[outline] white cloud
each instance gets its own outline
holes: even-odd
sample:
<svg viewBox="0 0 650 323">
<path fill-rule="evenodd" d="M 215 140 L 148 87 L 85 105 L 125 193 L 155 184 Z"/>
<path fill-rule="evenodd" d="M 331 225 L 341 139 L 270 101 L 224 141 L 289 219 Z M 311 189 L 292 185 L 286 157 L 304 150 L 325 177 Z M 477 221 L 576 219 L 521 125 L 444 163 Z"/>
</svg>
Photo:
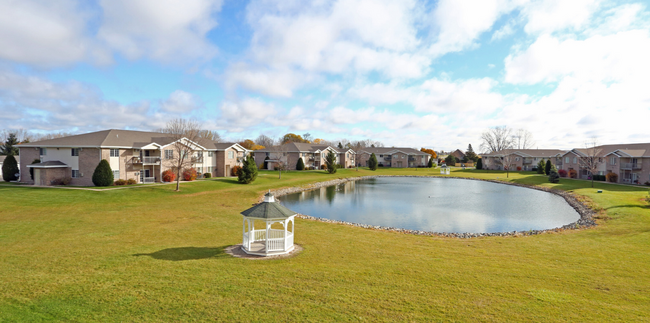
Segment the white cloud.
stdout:
<svg viewBox="0 0 650 323">
<path fill-rule="evenodd" d="M 198 107 L 197 98 L 192 94 L 181 90 L 176 90 L 171 94 L 169 98 L 161 102 L 161 108 L 163 111 L 179 113 L 186 113 L 190 112 Z"/>
<path fill-rule="evenodd" d="M 495 41 L 500 40 L 515 33 L 514 24 L 510 22 L 509 22 L 505 24 L 501 27 L 501 28 L 494 32 L 492 36 L 491 41 Z"/>
<path fill-rule="evenodd" d="M 225 87 L 232 90 L 240 86 L 252 91 L 266 95 L 277 97 L 291 97 L 293 94 L 293 89 L 310 81 L 313 77 L 297 71 L 285 68 L 280 70 L 276 69 L 262 68 L 254 68 L 247 64 L 239 62 L 234 64 L 229 67 L 225 74 Z"/>
<path fill-rule="evenodd" d="M 205 60 L 212 58 L 216 53 L 216 47 L 206 40 L 205 35 L 218 24 L 212 15 L 221 9 L 222 1 L 200 0 L 186 0 L 181 2 L 165 0 L 101 0 L 103 10 L 104 20 L 97 37 L 106 42 L 111 48 L 132 60 L 144 57 L 168 63 L 186 62 L 194 59 Z"/>
<path fill-rule="evenodd" d="M 598 10 L 602 0 L 572 0 L 568 1 L 560 0 L 541 0 L 532 2 L 522 8 L 522 15 L 526 17 L 528 21 L 524 28 L 525 32 L 533 34 L 540 33 L 550 33 L 568 28 L 578 30 L 588 25 L 590 17 Z"/>
</svg>

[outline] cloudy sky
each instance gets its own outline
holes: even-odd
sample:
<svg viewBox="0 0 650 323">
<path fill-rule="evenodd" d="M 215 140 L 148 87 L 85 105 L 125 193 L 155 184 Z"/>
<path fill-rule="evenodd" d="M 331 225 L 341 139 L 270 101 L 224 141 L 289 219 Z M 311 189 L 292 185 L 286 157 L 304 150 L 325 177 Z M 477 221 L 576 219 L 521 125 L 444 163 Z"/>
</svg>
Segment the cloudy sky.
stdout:
<svg viewBox="0 0 650 323">
<path fill-rule="evenodd" d="M 588 139 L 596 136 L 601 143 L 650 142 L 650 8 L 648 2 L 592 0 L 442 0 L 438 1 L 394 0 L 307 1 L 303 0 L 185 0 L 181 1 L 151 0 L 48 1 L 0 0 L 0 112 L 0 129 L 21 128 L 42 132 L 89 132 L 108 128 L 146 130 L 162 127 L 172 117 L 198 118 L 207 129 L 216 130 L 229 139 L 253 138 L 262 133 L 275 137 L 287 132 L 310 133 L 316 138 L 375 139 L 389 145 L 443 149 L 465 149 L 469 143 L 478 148 L 481 131 L 494 126 L 525 128 L 533 134 L 539 148 L 581 148 Z"/>
</svg>

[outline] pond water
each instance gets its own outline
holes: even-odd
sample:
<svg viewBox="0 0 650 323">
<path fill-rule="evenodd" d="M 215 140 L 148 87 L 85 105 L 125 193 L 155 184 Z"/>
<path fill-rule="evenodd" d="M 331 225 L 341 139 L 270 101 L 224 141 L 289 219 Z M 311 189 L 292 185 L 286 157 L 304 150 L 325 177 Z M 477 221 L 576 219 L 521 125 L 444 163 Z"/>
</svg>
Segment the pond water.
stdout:
<svg viewBox="0 0 650 323">
<path fill-rule="evenodd" d="M 509 185 L 481 181 L 446 178 L 381 177 L 377 178 L 361 180 L 288 195 L 280 197 L 281 203 L 290 209 L 301 214 L 349 222 L 426 231 L 456 233 L 486 233 L 550 229 L 562 226 L 579 220 L 579 215 L 561 196 L 537 190 Z"/>
</svg>

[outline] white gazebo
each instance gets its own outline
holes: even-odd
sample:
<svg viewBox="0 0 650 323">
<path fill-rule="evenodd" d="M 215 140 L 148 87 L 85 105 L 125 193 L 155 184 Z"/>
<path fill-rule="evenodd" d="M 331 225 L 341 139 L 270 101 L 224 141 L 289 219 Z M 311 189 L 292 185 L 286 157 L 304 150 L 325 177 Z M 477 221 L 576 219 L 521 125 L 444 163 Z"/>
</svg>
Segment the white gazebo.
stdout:
<svg viewBox="0 0 650 323">
<path fill-rule="evenodd" d="M 248 254 L 264 256 L 270 256 L 286 254 L 294 250 L 294 226 L 296 213 L 276 202 L 274 197 L 270 192 L 265 194 L 263 202 L 249 209 L 242 212 L 243 218 L 243 237 L 242 250 Z M 264 228 L 256 230 L 255 225 L 256 220 L 265 224 Z M 273 223 L 280 223 L 283 229 L 272 229 Z"/>
</svg>

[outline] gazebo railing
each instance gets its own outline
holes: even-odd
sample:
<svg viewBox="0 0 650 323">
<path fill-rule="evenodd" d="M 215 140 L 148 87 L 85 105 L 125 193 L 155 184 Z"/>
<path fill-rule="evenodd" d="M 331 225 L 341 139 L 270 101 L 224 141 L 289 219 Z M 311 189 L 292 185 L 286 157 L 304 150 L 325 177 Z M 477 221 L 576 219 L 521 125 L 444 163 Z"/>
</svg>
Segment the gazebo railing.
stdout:
<svg viewBox="0 0 650 323">
<path fill-rule="evenodd" d="M 269 233 L 268 240 L 266 234 L 266 230 L 262 229 L 263 230 L 255 230 L 243 233 L 243 245 L 248 248 L 251 243 L 262 241 L 266 241 L 266 251 L 282 251 L 293 245 L 294 236 L 292 232 L 288 231 L 286 239 L 285 241 L 284 230 L 272 229 L 268 231 Z M 250 238 L 254 238 L 251 240 Z"/>
</svg>

